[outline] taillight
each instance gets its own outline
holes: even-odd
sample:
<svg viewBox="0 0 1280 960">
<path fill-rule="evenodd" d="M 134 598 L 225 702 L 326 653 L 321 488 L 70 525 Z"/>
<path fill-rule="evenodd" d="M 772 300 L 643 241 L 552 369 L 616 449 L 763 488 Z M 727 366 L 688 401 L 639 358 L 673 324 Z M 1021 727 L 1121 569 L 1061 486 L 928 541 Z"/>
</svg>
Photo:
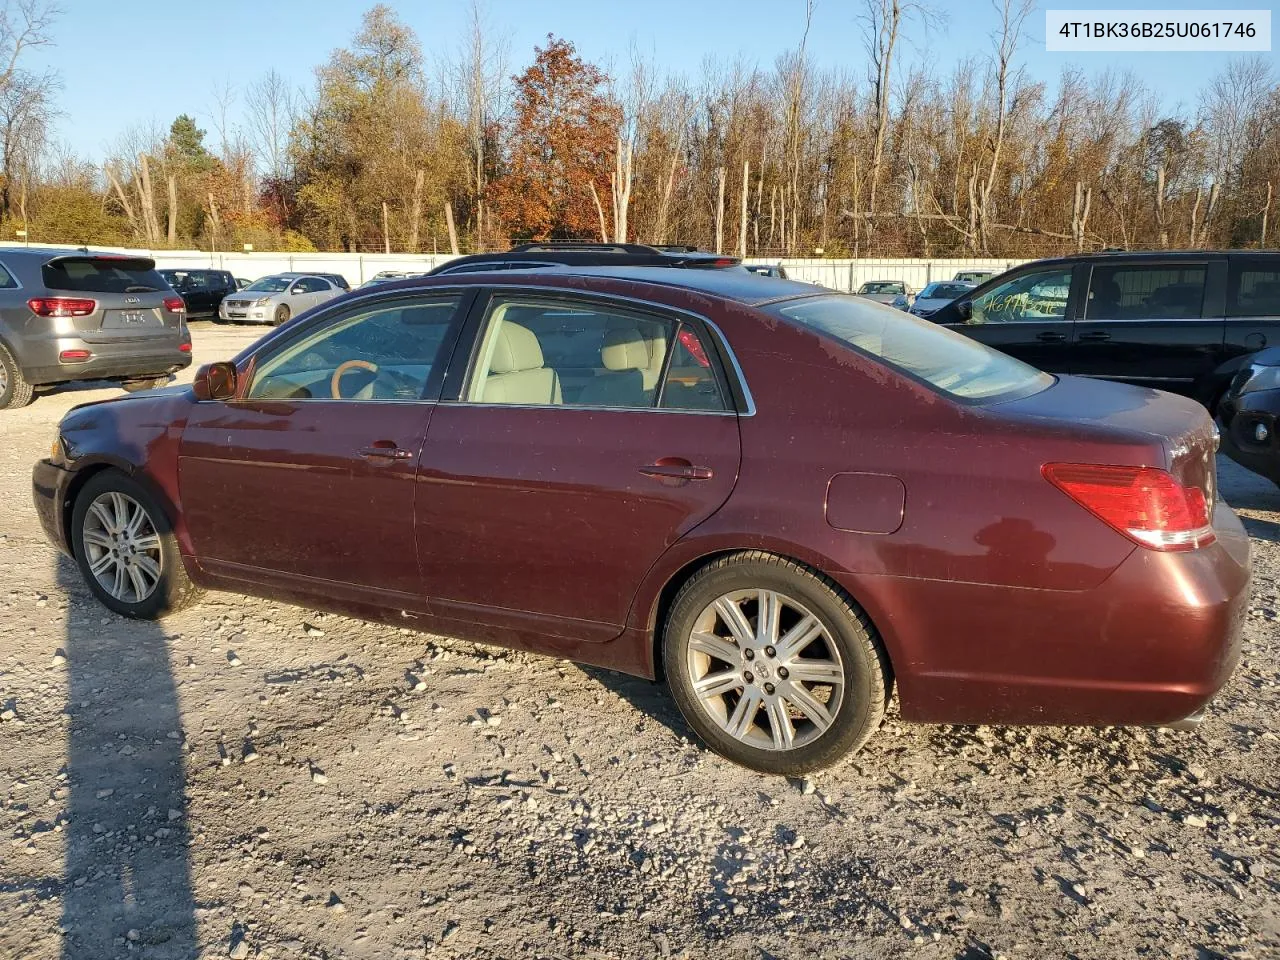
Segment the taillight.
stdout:
<svg viewBox="0 0 1280 960">
<path fill-rule="evenodd" d="M 73 363 L 84 362 L 90 359 L 92 355 L 89 350 L 79 349 L 61 351 L 59 355 L 60 362 L 67 363 Z"/>
<path fill-rule="evenodd" d="M 1152 467 L 1059 463 L 1048 463 L 1042 469 L 1044 476 L 1067 495 L 1114 529 L 1143 546 L 1160 551 L 1187 551 L 1212 543 L 1216 538 L 1210 517 L 1210 505 L 1199 486 L 1182 486 L 1168 471 Z"/>
<path fill-rule="evenodd" d="M 682 328 L 678 334 L 678 341 L 692 357 L 697 364 L 705 368 L 710 368 L 710 363 L 700 342 L 695 334 L 689 328 Z"/>
<path fill-rule="evenodd" d="M 181 297 L 166 297 L 163 302 L 164 307 L 168 312 L 175 313 L 181 313 L 185 312 L 185 304 Z"/>
<path fill-rule="evenodd" d="M 97 308 L 97 303 L 94 299 L 80 298 L 52 297 L 50 298 L 31 298 L 27 302 L 29 309 L 38 316 L 47 317 L 72 317 L 85 316 L 93 313 Z"/>
<path fill-rule="evenodd" d="M 191 343 L 183 343 L 179 345 L 179 352 L 190 353 L 192 349 Z"/>
</svg>

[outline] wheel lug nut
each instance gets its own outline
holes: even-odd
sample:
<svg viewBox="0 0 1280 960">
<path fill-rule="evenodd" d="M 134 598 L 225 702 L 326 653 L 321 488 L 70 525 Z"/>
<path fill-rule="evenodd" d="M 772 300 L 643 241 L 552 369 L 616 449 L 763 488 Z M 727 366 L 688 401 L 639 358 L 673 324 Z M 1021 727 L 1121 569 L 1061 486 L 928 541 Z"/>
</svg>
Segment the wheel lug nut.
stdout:
<svg viewBox="0 0 1280 960">
<path fill-rule="evenodd" d="M 789 672 L 785 667 L 781 667 L 777 670 L 779 678 L 783 679 L 787 679 Z"/>
<path fill-rule="evenodd" d="M 772 695 L 775 690 L 773 683 L 765 683 L 764 686 L 766 693 Z"/>
<path fill-rule="evenodd" d="M 767 646 L 765 649 L 765 655 L 771 658 L 775 656 L 776 654 L 775 648 L 771 646 Z"/>
<path fill-rule="evenodd" d="M 744 655 L 747 660 L 753 660 L 755 655 L 754 650 L 748 649 L 744 651 Z"/>
<path fill-rule="evenodd" d="M 748 683 L 754 683 L 754 678 L 753 674 L 749 672 L 745 672 L 743 676 L 744 676 L 744 680 Z"/>
</svg>

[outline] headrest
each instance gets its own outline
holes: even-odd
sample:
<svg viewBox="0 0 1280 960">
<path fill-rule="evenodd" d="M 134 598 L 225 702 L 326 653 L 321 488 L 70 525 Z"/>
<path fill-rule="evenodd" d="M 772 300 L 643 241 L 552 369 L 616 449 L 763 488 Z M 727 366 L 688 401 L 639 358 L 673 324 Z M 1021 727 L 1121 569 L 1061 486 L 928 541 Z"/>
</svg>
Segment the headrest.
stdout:
<svg viewBox="0 0 1280 960">
<path fill-rule="evenodd" d="M 646 368 L 650 361 L 649 348 L 635 328 L 611 330 L 607 333 L 604 339 L 601 352 L 602 361 L 605 368 L 612 371 L 621 371 Z"/>
<path fill-rule="evenodd" d="M 541 347 L 535 335 L 528 328 L 504 320 L 499 328 L 490 367 L 490 374 L 503 374 L 542 368 L 544 363 Z"/>
</svg>

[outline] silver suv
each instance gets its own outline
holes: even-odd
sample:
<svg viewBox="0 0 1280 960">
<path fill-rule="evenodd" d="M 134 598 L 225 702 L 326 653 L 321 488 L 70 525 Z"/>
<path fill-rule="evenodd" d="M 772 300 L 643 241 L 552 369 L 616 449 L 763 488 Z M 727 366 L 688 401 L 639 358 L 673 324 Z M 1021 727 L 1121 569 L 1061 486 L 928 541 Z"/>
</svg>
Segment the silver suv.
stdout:
<svg viewBox="0 0 1280 960">
<path fill-rule="evenodd" d="M 40 388 L 73 381 L 115 380 L 127 390 L 147 389 L 168 381 L 170 374 L 191 364 L 191 341 L 182 300 L 157 272 L 153 260 L 129 255 L 96 254 L 81 250 L 0 248 L 0 409 L 25 406 Z"/>
</svg>

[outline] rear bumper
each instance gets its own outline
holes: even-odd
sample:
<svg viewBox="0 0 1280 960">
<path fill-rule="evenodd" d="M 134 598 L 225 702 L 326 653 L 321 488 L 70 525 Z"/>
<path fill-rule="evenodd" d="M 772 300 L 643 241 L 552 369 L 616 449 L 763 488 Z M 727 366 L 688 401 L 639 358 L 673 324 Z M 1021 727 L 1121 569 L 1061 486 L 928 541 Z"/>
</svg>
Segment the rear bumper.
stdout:
<svg viewBox="0 0 1280 960">
<path fill-rule="evenodd" d="M 33 498 L 38 517 L 47 537 L 53 545 L 67 555 L 71 555 L 66 527 L 66 494 L 72 478 L 72 473 L 46 459 L 37 462 L 33 470 Z"/>
<path fill-rule="evenodd" d="M 23 363 L 24 378 L 36 385 L 88 380 L 142 378 L 175 372 L 191 365 L 190 332 L 184 327 L 181 332 L 175 331 L 170 335 L 120 340 L 89 340 L 72 337 L 60 337 L 42 341 L 25 352 Z M 76 362 L 62 362 L 59 358 L 63 351 L 89 351 L 89 359 Z"/>
<path fill-rule="evenodd" d="M 1280 411 L 1280 390 L 1267 390 L 1224 399 L 1219 409 L 1220 429 L 1222 440 L 1222 452 L 1244 467 L 1275 482 L 1280 483 Z M 1264 426 L 1268 435 L 1266 441 L 1258 442 L 1255 432 L 1259 425 Z"/>
<path fill-rule="evenodd" d="M 895 611 L 886 624 L 904 719 L 926 722 L 1087 725 L 1175 725 L 1192 719 L 1227 681 L 1236 666 L 1250 583 L 1249 537 L 1230 508 L 1219 502 L 1213 520 L 1219 539 L 1208 547 L 1184 553 L 1161 553 L 1137 547 L 1099 587 L 1083 591 L 1026 589 L 960 582 L 890 578 L 872 586 L 875 605 Z M 866 580 L 848 585 L 856 597 Z"/>
</svg>

